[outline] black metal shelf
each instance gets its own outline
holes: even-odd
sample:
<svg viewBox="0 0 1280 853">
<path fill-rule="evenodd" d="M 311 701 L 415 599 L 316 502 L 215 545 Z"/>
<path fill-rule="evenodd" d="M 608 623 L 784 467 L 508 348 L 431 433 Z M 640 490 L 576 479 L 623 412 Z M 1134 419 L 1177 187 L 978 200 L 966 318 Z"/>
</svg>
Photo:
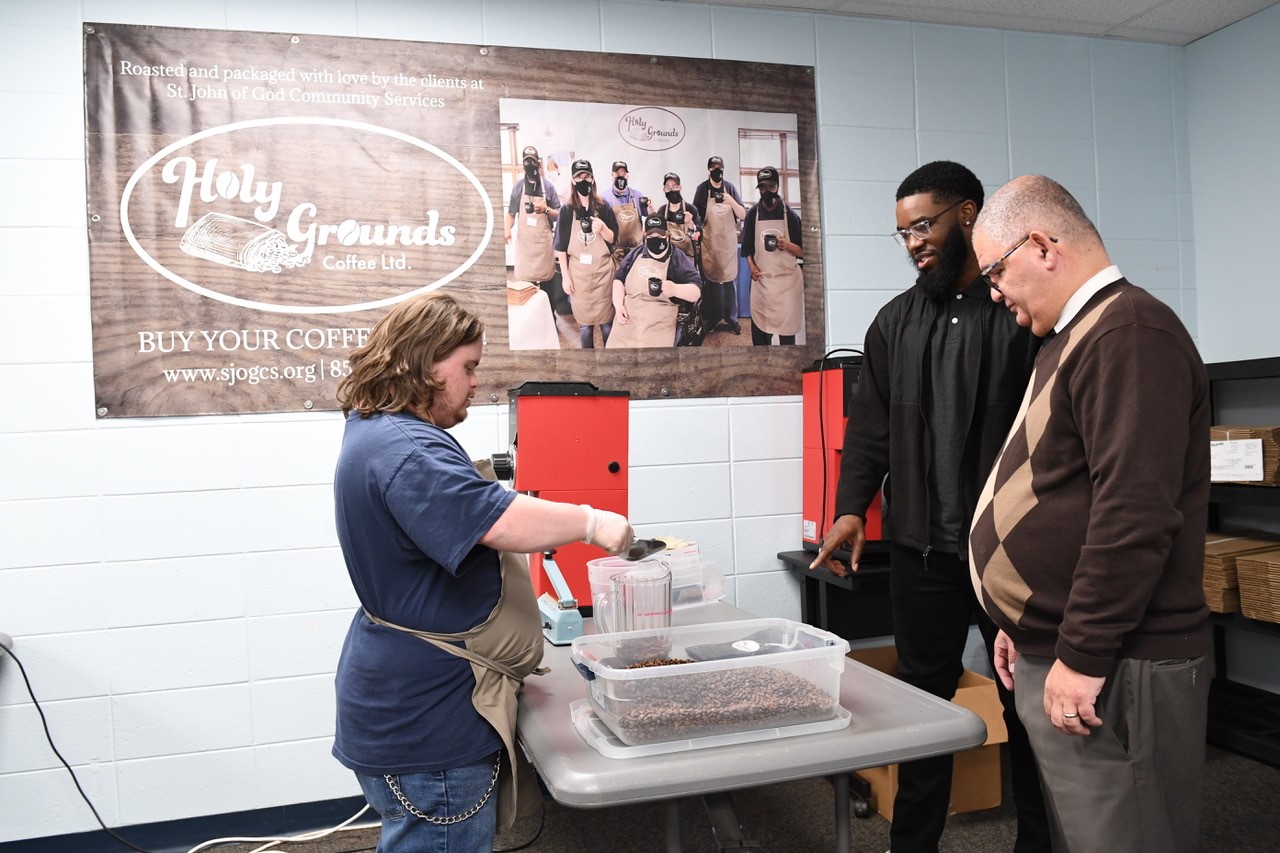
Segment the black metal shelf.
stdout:
<svg viewBox="0 0 1280 853">
<path fill-rule="evenodd" d="M 864 550 L 859 571 L 843 577 L 834 575 L 825 568 L 808 569 L 816 553 L 805 550 L 780 552 L 777 556 L 787 569 L 801 581 L 801 621 L 851 640 L 885 636 L 893 634 L 892 611 L 889 600 L 889 569 L 887 556 L 876 549 Z"/>
<path fill-rule="evenodd" d="M 1226 629 L 1230 628 L 1280 637 L 1280 625 L 1246 618 L 1241 613 L 1211 615 L 1216 651 L 1217 677 L 1211 686 L 1207 742 L 1280 767 L 1280 695 L 1229 680 L 1226 664 Z M 1211 517 L 1217 518 L 1220 505 L 1280 507 L 1280 488 L 1239 484 L 1213 484 L 1210 491 Z M 1280 377 L 1280 357 L 1265 358 L 1207 364 L 1212 401 L 1214 382 L 1266 379 Z M 1218 408 L 1212 404 L 1213 422 L 1217 424 Z"/>
<path fill-rule="evenodd" d="M 1280 487 L 1260 486 L 1224 483 L 1219 483 L 1211 485 L 1210 498 L 1211 503 L 1238 505 L 1269 506 L 1280 506 Z"/>
<path fill-rule="evenodd" d="M 1206 365 L 1211 382 L 1247 379 L 1260 379 L 1280 377 L 1280 356 L 1256 359 L 1212 363 Z"/>
<path fill-rule="evenodd" d="M 1241 613 L 1210 613 L 1210 621 L 1216 627 L 1230 627 L 1270 636 L 1280 637 L 1280 624 L 1247 618 Z"/>
</svg>

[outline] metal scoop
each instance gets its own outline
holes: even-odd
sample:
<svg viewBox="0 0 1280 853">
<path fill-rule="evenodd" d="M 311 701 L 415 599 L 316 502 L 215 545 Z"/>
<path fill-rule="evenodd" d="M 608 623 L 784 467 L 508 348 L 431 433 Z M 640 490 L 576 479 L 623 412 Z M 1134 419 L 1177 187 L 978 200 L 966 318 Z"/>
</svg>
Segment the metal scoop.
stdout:
<svg viewBox="0 0 1280 853">
<path fill-rule="evenodd" d="M 642 539 L 636 538 L 627 551 L 619 555 L 622 559 L 633 562 L 643 559 L 668 548 L 668 543 L 661 539 Z"/>
</svg>

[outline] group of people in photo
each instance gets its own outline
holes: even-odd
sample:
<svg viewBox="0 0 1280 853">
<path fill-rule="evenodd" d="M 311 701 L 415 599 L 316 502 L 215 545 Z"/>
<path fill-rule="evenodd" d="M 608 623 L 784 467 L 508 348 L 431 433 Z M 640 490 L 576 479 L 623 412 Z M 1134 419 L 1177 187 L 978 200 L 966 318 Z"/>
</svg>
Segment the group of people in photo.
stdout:
<svg viewBox="0 0 1280 853">
<path fill-rule="evenodd" d="M 522 175 L 513 186 L 506 210 L 506 240 L 513 245 L 513 279 L 533 283 L 546 293 L 554 316 L 573 317 L 581 348 L 701 346 L 713 334 L 742 335 L 745 319 L 753 345 L 794 344 L 803 327 L 803 240 L 799 215 L 782 199 L 779 169 L 766 166 L 755 173 L 760 201 L 747 208 L 737 187 L 725 177 L 725 160 L 716 154 L 707 160 L 707 174 L 687 200 L 679 173 L 664 173 L 661 200 L 654 200 L 631 185 L 627 161 L 613 161 L 607 187 L 598 182 L 594 165 L 587 159 L 574 159 L 569 168 L 570 183 L 561 191 L 547 172 L 536 147 L 522 149 Z M 749 274 L 749 320 L 739 297 L 739 274 L 743 258 Z"/>
</svg>

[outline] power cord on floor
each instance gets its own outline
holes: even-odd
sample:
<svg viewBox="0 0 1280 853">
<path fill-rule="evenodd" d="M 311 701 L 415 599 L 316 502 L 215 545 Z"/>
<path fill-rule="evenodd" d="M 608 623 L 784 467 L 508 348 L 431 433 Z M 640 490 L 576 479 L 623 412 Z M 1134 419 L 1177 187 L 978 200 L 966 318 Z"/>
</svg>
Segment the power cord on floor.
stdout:
<svg viewBox="0 0 1280 853">
<path fill-rule="evenodd" d="M 342 823 L 334 827 L 293 836 L 271 837 L 230 837 L 214 839 L 201 843 L 187 852 L 192 853 L 218 846 L 243 843 L 266 842 L 249 853 L 262 853 L 273 848 L 278 844 L 289 842 L 302 843 L 319 840 L 337 832 L 362 830 L 379 827 L 380 823 L 349 826 L 371 808 L 366 804 L 362 809 Z M 278 853 L 284 853 L 283 848 Z M 357 848 L 362 850 L 371 848 Z"/>
<path fill-rule="evenodd" d="M 545 803 L 540 809 L 539 820 L 539 824 L 536 832 L 533 837 L 524 843 L 514 847 L 500 848 L 494 848 L 493 853 L 515 853 L 528 848 L 538 840 L 544 828 L 545 823 L 546 811 Z"/>
<path fill-rule="evenodd" d="M 70 775 L 80 796 L 89 808 L 102 830 L 120 843 L 138 853 L 152 853 L 133 844 L 108 827 L 87 795 L 74 771 L 54 743 L 45 714 L 35 694 L 24 666 L 19 657 L 6 645 L 0 642 L 0 650 L 12 658 L 17 665 L 28 694 L 39 716 L 48 744 L 55 755 Z M 234 843 L 268 842 L 251 853 L 261 853 L 272 848 L 277 844 L 288 842 L 303 842 L 317 840 L 339 831 L 352 831 L 377 827 L 378 823 L 364 825 L 348 826 L 370 808 L 367 804 L 361 810 L 338 826 L 290 837 L 227 838 L 205 842 L 192 849 L 191 853 L 213 846 Z M 375 848 L 357 848 L 357 850 L 370 850 Z"/>
<path fill-rule="evenodd" d="M 76 774 L 54 744 L 44 712 L 34 693 L 33 689 L 22 662 L 10 648 L 0 643 L 0 647 L 17 665 L 28 693 L 39 716 L 49 745 L 55 755 L 70 775 L 80 796 L 88 806 L 103 831 L 122 844 L 139 853 L 151 853 L 135 845 L 123 838 L 107 826 L 85 792 Z"/>
</svg>

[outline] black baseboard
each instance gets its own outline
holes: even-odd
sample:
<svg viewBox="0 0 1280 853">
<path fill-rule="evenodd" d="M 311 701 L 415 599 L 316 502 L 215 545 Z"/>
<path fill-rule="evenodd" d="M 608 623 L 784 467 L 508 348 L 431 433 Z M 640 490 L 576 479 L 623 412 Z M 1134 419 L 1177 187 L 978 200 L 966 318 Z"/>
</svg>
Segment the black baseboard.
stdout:
<svg viewBox="0 0 1280 853">
<path fill-rule="evenodd" d="M 364 797 L 358 797 L 290 805 L 157 823 L 111 828 L 130 843 L 153 853 L 182 853 L 210 839 L 233 836 L 249 836 L 256 837 L 294 835 L 340 824 L 354 815 L 365 805 Z M 91 832 L 0 842 L 0 853 L 120 853 L 129 849 L 104 831 Z M 377 820 L 377 814 L 371 810 L 357 822 L 365 823 Z"/>
</svg>

